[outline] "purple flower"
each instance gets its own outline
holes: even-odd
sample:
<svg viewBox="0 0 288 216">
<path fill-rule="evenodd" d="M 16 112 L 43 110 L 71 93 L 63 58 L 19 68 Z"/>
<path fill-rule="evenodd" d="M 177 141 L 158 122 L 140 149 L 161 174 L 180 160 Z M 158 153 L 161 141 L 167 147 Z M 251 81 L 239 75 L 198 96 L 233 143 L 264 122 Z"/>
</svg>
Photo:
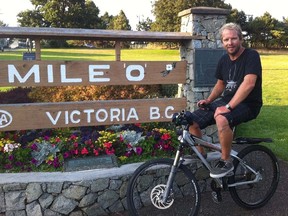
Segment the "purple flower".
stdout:
<svg viewBox="0 0 288 216">
<path fill-rule="evenodd" d="M 54 169 L 55 168 L 56 168 L 60 167 L 60 165 L 58 157 L 56 157 L 53 162 Z"/>
<path fill-rule="evenodd" d="M 144 150 L 140 147 L 136 147 L 136 153 L 137 155 L 141 155 L 143 151 Z"/>
<path fill-rule="evenodd" d="M 13 155 L 9 155 L 8 158 L 11 162 L 12 161 L 14 160 L 14 156 Z"/>
<path fill-rule="evenodd" d="M 22 167 L 23 165 L 23 163 L 19 161 L 18 161 L 14 163 L 16 164 L 15 165 L 19 167 Z"/>
<path fill-rule="evenodd" d="M 64 151 L 63 156 L 65 159 L 70 157 L 70 153 L 69 152 L 65 152 Z"/>
<path fill-rule="evenodd" d="M 31 161 L 32 164 L 36 165 L 38 161 L 37 161 L 34 157 Z"/>
<path fill-rule="evenodd" d="M 6 169 L 12 169 L 13 168 L 12 164 L 5 164 L 4 167 Z"/>
<path fill-rule="evenodd" d="M 130 157 L 132 155 L 132 151 L 129 151 L 125 153 L 126 158 L 127 157 Z"/>
<path fill-rule="evenodd" d="M 44 140 L 48 141 L 50 138 L 49 136 L 45 135 L 44 138 Z"/>
<path fill-rule="evenodd" d="M 34 142 L 31 146 L 31 149 L 35 151 L 39 148 L 37 146 Z"/>
</svg>

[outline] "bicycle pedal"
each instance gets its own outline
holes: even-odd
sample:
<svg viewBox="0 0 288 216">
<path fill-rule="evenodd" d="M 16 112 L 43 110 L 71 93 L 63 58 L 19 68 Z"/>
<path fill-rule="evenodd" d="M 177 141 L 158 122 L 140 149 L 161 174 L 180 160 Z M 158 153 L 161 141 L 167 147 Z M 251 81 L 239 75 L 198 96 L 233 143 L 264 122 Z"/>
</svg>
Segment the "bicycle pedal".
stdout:
<svg viewBox="0 0 288 216">
<path fill-rule="evenodd" d="M 222 202 L 222 197 L 221 193 L 218 193 L 214 191 L 213 190 L 211 194 L 212 196 L 212 200 L 216 203 L 218 204 Z"/>
</svg>

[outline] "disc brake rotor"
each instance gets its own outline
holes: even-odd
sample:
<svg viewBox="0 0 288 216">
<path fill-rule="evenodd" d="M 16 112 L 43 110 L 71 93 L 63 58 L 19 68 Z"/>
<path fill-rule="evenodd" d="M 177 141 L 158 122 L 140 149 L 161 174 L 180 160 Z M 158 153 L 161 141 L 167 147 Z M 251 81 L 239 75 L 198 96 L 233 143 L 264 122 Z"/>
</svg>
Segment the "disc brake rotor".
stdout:
<svg viewBox="0 0 288 216">
<path fill-rule="evenodd" d="M 174 200 L 172 196 L 173 196 L 172 192 L 171 191 L 168 197 L 166 202 L 164 203 L 162 199 L 164 191 L 165 191 L 166 185 L 162 184 L 159 185 L 155 186 L 152 190 L 150 195 L 151 201 L 154 206 L 159 209 L 167 209 L 173 204 Z"/>
</svg>

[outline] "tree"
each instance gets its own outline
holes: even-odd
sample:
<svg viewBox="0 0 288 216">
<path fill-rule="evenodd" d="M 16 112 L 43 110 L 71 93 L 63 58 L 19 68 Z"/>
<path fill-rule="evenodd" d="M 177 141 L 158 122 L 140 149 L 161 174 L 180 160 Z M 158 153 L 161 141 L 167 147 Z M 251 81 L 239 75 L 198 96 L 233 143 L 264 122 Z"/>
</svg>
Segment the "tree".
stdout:
<svg viewBox="0 0 288 216">
<path fill-rule="evenodd" d="M 106 13 L 102 16 L 101 17 L 102 22 L 103 26 L 102 26 L 103 28 L 101 29 L 113 29 L 109 26 L 113 25 L 113 18 L 114 18 L 113 16 L 108 14 L 108 12 L 104 12 Z"/>
<path fill-rule="evenodd" d="M 89 28 L 87 29 L 96 28 L 101 28 L 103 25 L 100 18 L 98 17 L 99 11 L 95 4 L 92 0 L 30 0 L 33 5 L 35 6 L 35 10 L 28 10 L 18 13 L 18 21 L 20 24 L 20 26 L 44 27 L 81 28 Z"/>
<path fill-rule="evenodd" d="M 277 20 L 273 18 L 272 17 L 267 11 L 263 16 L 257 17 L 249 23 L 248 29 L 249 33 L 250 42 L 252 47 L 258 47 L 269 48 L 269 40 L 273 39 L 272 32 L 276 28 Z"/>
<path fill-rule="evenodd" d="M 138 24 L 136 26 L 137 31 L 150 31 L 151 29 L 151 28 L 153 21 L 148 17 L 147 16 L 146 20 L 142 20 L 142 21 L 139 20 Z"/>
<path fill-rule="evenodd" d="M 131 25 L 130 27 L 129 21 L 126 16 L 124 12 L 121 10 L 119 14 L 113 18 L 112 23 L 112 25 L 108 27 L 111 29 L 118 30 L 131 30 Z"/>
<path fill-rule="evenodd" d="M 246 31 L 248 19 L 246 15 L 243 10 L 239 11 L 236 9 L 232 9 L 230 13 L 227 18 L 227 22 L 232 22 L 236 23 L 240 25 L 243 31 Z"/>
<path fill-rule="evenodd" d="M 177 0 L 173 1 L 169 0 L 157 0 L 159 1 L 155 1 L 152 7 L 152 13 L 154 14 L 156 21 L 153 23 L 152 28 L 153 31 L 162 31 L 175 32 L 180 31 L 180 18 L 178 17 L 178 13 L 186 9 L 188 9 L 192 7 L 203 6 L 215 7 L 231 9 L 230 5 L 225 4 L 223 0 Z"/>
</svg>

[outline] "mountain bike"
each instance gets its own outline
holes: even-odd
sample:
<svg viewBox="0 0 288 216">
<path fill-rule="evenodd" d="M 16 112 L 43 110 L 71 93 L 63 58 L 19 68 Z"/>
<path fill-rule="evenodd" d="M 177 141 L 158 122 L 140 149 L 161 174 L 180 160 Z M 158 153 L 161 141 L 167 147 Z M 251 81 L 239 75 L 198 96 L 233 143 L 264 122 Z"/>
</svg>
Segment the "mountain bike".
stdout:
<svg viewBox="0 0 288 216">
<path fill-rule="evenodd" d="M 127 191 L 127 204 L 130 215 L 145 215 L 145 208 L 149 208 L 149 213 L 156 216 L 163 215 L 198 215 L 201 202 L 201 193 L 199 183 L 195 177 L 195 163 L 191 163 L 191 158 L 189 159 L 182 155 L 185 148 L 191 148 L 198 159 L 208 171 L 211 171 L 213 162 L 221 157 L 221 146 L 195 136 L 189 133 L 189 120 L 191 113 L 186 111 L 173 115 L 173 121 L 176 125 L 181 127 L 181 133 L 179 136 L 179 142 L 174 159 L 168 158 L 163 158 L 153 159 L 145 162 L 136 169 L 129 180 Z M 271 138 L 235 138 L 233 141 L 231 156 L 233 160 L 234 170 L 231 175 L 220 178 L 216 178 L 211 180 L 212 197 L 215 202 L 221 202 L 222 198 L 221 191 L 229 190 L 232 199 L 240 206 L 247 209 L 255 209 L 264 206 L 271 198 L 276 191 L 280 176 L 279 164 L 276 157 L 270 149 L 260 144 L 262 142 L 272 142 Z M 209 150 L 207 158 L 202 155 L 195 146 L 202 146 Z M 250 144 L 238 151 L 234 150 L 236 145 Z"/>
</svg>

